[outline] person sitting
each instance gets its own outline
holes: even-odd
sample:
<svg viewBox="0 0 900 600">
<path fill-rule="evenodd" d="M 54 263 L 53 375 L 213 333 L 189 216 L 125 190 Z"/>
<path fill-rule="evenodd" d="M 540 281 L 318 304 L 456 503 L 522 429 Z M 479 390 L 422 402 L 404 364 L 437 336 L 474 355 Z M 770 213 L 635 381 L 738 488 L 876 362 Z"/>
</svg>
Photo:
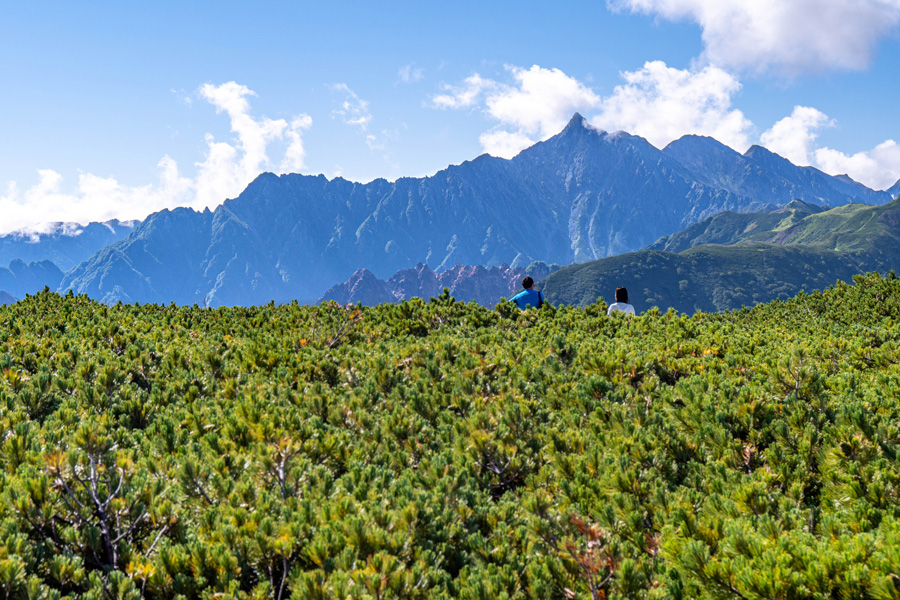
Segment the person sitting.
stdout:
<svg viewBox="0 0 900 600">
<path fill-rule="evenodd" d="M 534 282 L 531 276 L 526 276 L 522 282 L 524 290 L 520 292 L 511 299 L 511 302 L 515 303 L 520 310 L 524 310 L 531 307 L 541 308 L 544 302 L 541 292 L 533 290 Z"/>
<path fill-rule="evenodd" d="M 615 311 L 620 311 L 633 316 L 635 315 L 634 307 L 629 302 L 627 289 L 624 287 L 618 287 L 615 291 L 615 298 L 616 302 L 609 306 L 607 315 L 611 315 Z"/>
</svg>

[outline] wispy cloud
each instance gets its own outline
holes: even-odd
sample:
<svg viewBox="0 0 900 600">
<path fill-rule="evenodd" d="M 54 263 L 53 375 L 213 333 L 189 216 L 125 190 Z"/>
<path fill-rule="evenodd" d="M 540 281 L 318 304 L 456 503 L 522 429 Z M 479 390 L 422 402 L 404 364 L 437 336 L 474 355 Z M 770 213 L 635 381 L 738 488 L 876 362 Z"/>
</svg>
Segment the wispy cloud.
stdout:
<svg viewBox="0 0 900 600">
<path fill-rule="evenodd" d="M 373 118 L 369 110 L 369 102 L 361 98 L 345 83 L 338 83 L 330 86 L 333 91 L 342 95 L 344 99 L 341 103 L 339 108 L 332 111 L 332 116 L 339 118 L 347 125 L 358 126 L 362 131 L 366 131 Z"/>
<path fill-rule="evenodd" d="M 301 133 L 312 125 L 309 115 L 302 114 L 290 120 L 253 117 L 249 100 L 255 93 L 245 86 L 232 82 L 219 85 L 205 84 L 198 89 L 198 96 L 228 115 L 234 137 L 226 141 L 218 141 L 211 133 L 205 136 L 206 149 L 203 160 L 195 164 L 195 175 L 191 177 L 182 174 L 175 160 L 166 155 L 158 161 L 156 181 L 143 186 L 127 186 L 110 177 L 100 177 L 90 173 L 81 173 L 74 188 L 66 189 L 61 174 L 51 169 L 38 169 L 39 181 L 23 192 L 15 182 L 8 183 L 6 192 L 0 198 L 0 233 L 22 228 L 34 228 L 51 221 L 67 221 L 80 222 L 141 218 L 160 209 L 187 206 L 197 209 L 213 208 L 228 198 L 235 197 L 263 170 L 272 170 L 280 173 L 299 170 L 304 167 L 305 153 Z M 285 151 L 280 161 L 271 161 L 267 153 L 275 142 Z"/>
<path fill-rule="evenodd" d="M 424 69 L 410 65 L 405 65 L 399 69 L 398 74 L 399 80 L 404 83 L 411 83 L 421 81 L 424 77 Z"/>
<path fill-rule="evenodd" d="M 608 0 L 607 5 L 614 10 L 624 10 L 655 15 L 672 21 L 687 20 L 700 24 L 705 49 L 702 58 L 712 64 L 752 71 L 773 70 L 789 75 L 828 70 L 858 70 L 866 67 L 878 42 L 900 25 L 900 0 L 615 0 Z"/>
</svg>

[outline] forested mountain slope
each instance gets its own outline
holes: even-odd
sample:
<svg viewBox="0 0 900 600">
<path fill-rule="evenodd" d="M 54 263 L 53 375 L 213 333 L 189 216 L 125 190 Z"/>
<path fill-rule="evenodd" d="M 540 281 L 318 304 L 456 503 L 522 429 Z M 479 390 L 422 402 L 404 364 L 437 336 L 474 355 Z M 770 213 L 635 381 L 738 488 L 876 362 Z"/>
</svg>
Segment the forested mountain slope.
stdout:
<svg viewBox="0 0 900 600">
<path fill-rule="evenodd" d="M 507 303 L 492 311 L 445 297 L 358 309 L 334 305 L 207 309 L 172 306 L 101 305 L 86 298 L 40 293 L 0 311 L 0 510 L 3 538 L 0 587 L 9 597 L 76 598 L 511 598 L 697 599 L 744 598 L 900 598 L 900 446 L 900 328 L 900 280 L 868 276 L 834 289 L 733 313 L 686 315 L 653 312 L 634 318 L 605 316 L 605 304 L 521 312 Z"/>
</svg>

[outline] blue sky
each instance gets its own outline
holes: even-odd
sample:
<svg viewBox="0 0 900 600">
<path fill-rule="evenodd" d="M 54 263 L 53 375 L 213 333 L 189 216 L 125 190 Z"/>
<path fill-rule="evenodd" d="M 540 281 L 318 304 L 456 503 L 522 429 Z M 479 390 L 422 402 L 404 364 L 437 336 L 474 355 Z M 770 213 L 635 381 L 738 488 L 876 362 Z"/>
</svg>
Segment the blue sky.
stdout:
<svg viewBox="0 0 900 600">
<path fill-rule="evenodd" d="M 0 232 L 45 222 L 141 218 L 158 209 L 180 205 L 210 207 L 238 194 L 260 171 L 337 175 L 356 181 L 426 175 L 484 153 L 507 156 L 558 131 L 576 109 L 601 129 L 635 132 L 660 147 L 686 133 L 709 134 L 741 151 L 758 142 L 800 164 L 810 164 L 835 174 L 844 172 L 880 190 L 900 179 L 900 39 L 900 0 L 624 0 L 546 3 L 520 2 L 303 2 L 7 3 L 0 23 Z"/>
</svg>

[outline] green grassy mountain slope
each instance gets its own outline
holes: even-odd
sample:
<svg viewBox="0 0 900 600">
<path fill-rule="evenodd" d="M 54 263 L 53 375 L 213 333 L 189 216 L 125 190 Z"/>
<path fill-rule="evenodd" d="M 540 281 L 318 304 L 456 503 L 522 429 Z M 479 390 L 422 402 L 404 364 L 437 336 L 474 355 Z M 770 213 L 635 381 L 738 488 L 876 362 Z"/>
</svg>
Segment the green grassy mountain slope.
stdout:
<svg viewBox="0 0 900 600">
<path fill-rule="evenodd" d="M 900 199 L 881 206 L 850 204 L 828 210 L 800 200 L 795 200 L 784 207 L 771 212 L 739 214 L 729 211 L 718 214 L 672 235 L 662 237 L 648 248 L 677 252 L 702 244 L 734 244 L 760 242 L 779 244 L 805 244 L 840 251 L 868 251 L 877 243 L 900 244 Z"/>
<path fill-rule="evenodd" d="M 854 204 L 829 210 L 801 201 L 795 201 L 776 211 L 750 214 L 722 213 L 664 238 L 642 251 L 564 268 L 546 279 L 541 286 L 550 302 L 584 306 L 602 297 L 611 303 L 615 287 L 625 286 L 637 311 L 646 310 L 654 306 L 686 312 L 727 310 L 792 296 L 802 290 L 823 289 L 838 280 L 848 281 L 855 273 L 874 271 L 886 272 L 900 264 L 900 200 L 881 206 Z"/>
</svg>

